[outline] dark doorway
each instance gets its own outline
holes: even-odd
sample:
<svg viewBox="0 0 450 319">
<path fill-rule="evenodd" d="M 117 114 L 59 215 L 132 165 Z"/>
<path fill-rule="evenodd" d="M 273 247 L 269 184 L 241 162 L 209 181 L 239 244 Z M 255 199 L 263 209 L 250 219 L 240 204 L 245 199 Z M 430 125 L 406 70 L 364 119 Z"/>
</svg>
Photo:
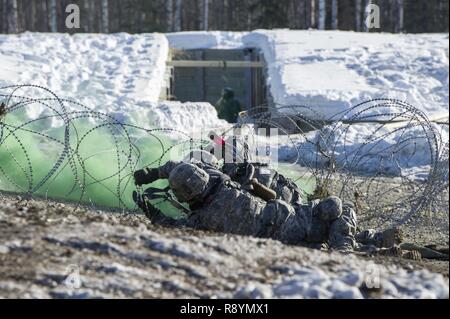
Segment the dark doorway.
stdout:
<svg viewBox="0 0 450 319">
<path fill-rule="evenodd" d="M 259 50 L 253 49 L 229 50 L 203 49 L 205 50 L 196 50 L 178 51 L 172 54 L 172 60 L 168 62 L 168 68 L 170 71 L 170 84 L 168 88 L 168 94 L 171 99 L 185 102 L 189 101 L 194 102 L 206 101 L 214 105 L 221 96 L 221 92 L 224 87 L 229 87 L 234 90 L 236 98 L 242 103 L 244 111 L 254 106 L 267 105 L 266 71 L 265 63 Z"/>
</svg>

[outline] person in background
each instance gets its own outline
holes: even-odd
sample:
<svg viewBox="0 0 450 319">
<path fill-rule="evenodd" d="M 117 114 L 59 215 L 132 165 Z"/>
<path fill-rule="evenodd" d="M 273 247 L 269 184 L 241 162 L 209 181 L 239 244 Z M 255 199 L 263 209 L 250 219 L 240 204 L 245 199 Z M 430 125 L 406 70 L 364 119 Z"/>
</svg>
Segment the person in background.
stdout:
<svg viewBox="0 0 450 319">
<path fill-rule="evenodd" d="M 227 87 L 222 90 L 222 95 L 216 104 L 215 107 L 218 113 L 218 117 L 225 120 L 230 123 L 236 123 L 238 118 L 239 113 L 242 108 L 240 102 L 235 98 L 235 94 L 232 88 Z"/>
</svg>

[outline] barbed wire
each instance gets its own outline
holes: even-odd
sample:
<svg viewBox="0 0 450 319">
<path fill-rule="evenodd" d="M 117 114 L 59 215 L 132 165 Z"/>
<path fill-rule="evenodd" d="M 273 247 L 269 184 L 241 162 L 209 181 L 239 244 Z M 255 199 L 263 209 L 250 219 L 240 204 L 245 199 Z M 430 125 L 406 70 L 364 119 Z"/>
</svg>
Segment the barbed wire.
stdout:
<svg viewBox="0 0 450 319">
<path fill-rule="evenodd" d="M 436 124 L 432 123 L 424 113 L 406 102 L 390 99 L 374 99 L 359 104 L 331 116 L 322 113 L 309 106 L 282 105 L 255 107 L 246 112 L 240 123 L 219 132 L 224 138 L 235 134 L 235 130 L 246 127 L 246 138 L 259 138 L 257 128 L 276 128 L 288 152 L 293 178 L 297 181 L 312 179 L 315 184 L 315 196 L 334 194 L 355 204 L 362 219 L 384 224 L 403 224 L 426 211 L 439 212 L 448 223 L 448 209 L 443 211 L 442 198 L 448 197 L 448 141 L 444 141 Z M 130 200 L 129 190 L 133 187 L 132 174 L 139 166 L 160 166 L 174 148 L 179 148 L 186 153 L 193 148 L 201 148 L 211 142 L 208 138 L 194 138 L 184 131 L 168 128 L 149 129 L 119 121 L 108 114 L 93 109 L 76 101 L 61 98 L 47 88 L 36 85 L 14 85 L 0 88 L 0 98 L 5 105 L 0 113 L 0 186 L 30 197 L 36 195 L 67 198 L 81 203 L 106 204 L 94 196 L 92 190 L 101 190 L 105 197 L 115 197 L 115 203 L 106 203 L 127 210 L 136 208 Z M 177 141 L 168 142 L 167 134 L 177 133 Z M 102 162 L 95 167 L 89 164 L 96 160 Z M 36 115 L 30 119 L 29 113 L 34 110 Z"/>
</svg>

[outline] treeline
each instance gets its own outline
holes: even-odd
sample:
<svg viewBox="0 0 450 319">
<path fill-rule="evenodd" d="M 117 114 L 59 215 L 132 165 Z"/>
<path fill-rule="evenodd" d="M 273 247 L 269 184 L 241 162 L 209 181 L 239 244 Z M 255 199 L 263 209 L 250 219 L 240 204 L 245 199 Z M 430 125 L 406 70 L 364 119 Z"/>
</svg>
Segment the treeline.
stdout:
<svg viewBox="0 0 450 319">
<path fill-rule="evenodd" d="M 412 33 L 429 32 L 448 32 L 449 24 L 449 0 L 0 0 L 1 33 L 16 33 L 26 31 L 51 32 L 101 32 L 105 33 L 122 32 L 136 33 L 149 32 L 166 32 L 196 30 L 226 30 L 235 31 L 252 30 L 260 28 L 270 29 L 275 28 L 306 29 L 331 29 L 379 32 L 408 32 Z M 365 8 L 371 4 L 377 4 L 380 9 L 380 23 L 379 28 L 366 29 L 366 12 Z M 66 25 L 67 14 L 66 9 L 69 4 L 76 4 L 80 10 L 80 29 L 68 29 Z"/>
</svg>

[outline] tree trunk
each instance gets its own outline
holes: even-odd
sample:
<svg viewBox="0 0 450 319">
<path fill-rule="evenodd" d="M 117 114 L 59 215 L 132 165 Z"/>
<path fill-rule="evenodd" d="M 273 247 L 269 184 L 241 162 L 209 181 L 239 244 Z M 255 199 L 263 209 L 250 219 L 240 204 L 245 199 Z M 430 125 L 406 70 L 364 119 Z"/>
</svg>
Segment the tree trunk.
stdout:
<svg viewBox="0 0 450 319">
<path fill-rule="evenodd" d="M 83 4 L 84 10 L 83 14 L 86 16 L 90 16 L 89 15 L 89 10 L 90 12 L 89 4 L 88 0 L 84 0 Z M 84 22 L 83 25 L 84 32 L 86 32 L 86 33 L 90 32 L 89 23 L 89 17 L 88 17 L 87 22 L 88 20 L 88 23 Z M 120 10 L 119 11 L 120 13 Z"/>
<path fill-rule="evenodd" d="M 101 13 L 102 13 L 101 17 L 102 27 L 102 32 L 105 33 L 109 33 L 109 5 L 108 0 L 102 0 Z"/>
<path fill-rule="evenodd" d="M 3 33 L 7 33 L 7 4 L 8 0 L 2 0 L 2 12 L 1 28 L 1 32 Z"/>
<path fill-rule="evenodd" d="M 315 0 L 311 0 L 310 3 L 310 28 L 315 28 L 316 26 L 316 2 Z"/>
<path fill-rule="evenodd" d="M 204 12 L 203 27 L 206 32 L 209 28 L 209 0 L 204 0 Z"/>
<path fill-rule="evenodd" d="M 298 19 L 296 25 L 297 25 L 299 29 L 303 29 L 308 27 L 307 26 L 305 19 L 305 3 L 302 1 L 296 6 L 295 15 L 297 18 Z M 296 3 L 295 1 L 294 3 Z"/>
<path fill-rule="evenodd" d="M 188 25 L 187 27 L 190 29 L 200 30 L 204 30 L 204 4 L 205 0 L 194 0 L 193 10 L 193 14 L 188 12 L 188 16 L 192 16 L 198 17 L 193 21 L 192 20 L 194 19 L 189 19 L 189 21 L 187 21 Z M 190 27 L 189 24 L 190 22 L 194 22 L 195 20 L 195 23 L 193 23 L 193 27 Z"/>
<path fill-rule="evenodd" d="M 218 2 L 217 7 L 219 9 L 214 10 L 214 14 L 215 16 L 213 19 L 214 25 L 216 29 L 224 30 L 224 7 L 225 9 L 224 3 L 225 5 L 224 0 Z"/>
<path fill-rule="evenodd" d="M 325 30 L 326 22 L 326 4 L 325 0 L 319 0 L 319 5 L 318 12 L 319 10 L 318 25 L 318 29 L 321 30 Z"/>
<path fill-rule="evenodd" d="M 28 5 L 27 10 L 27 19 L 26 24 L 27 28 L 25 28 L 29 31 L 36 31 L 36 22 L 35 24 L 36 18 L 36 1 L 29 1 L 27 5 Z"/>
<path fill-rule="evenodd" d="M 17 33 L 19 32 L 18 19 L 18 13 L 17 0 L 6 0 L 6 4 L 4 8 L 5 12 L 6 29 L 5 27 L 6 34 L 7 33 Z"/>
<path fill-rule="evenodd" d="M 395 31 L 396 32 L 398 33 L 403 31 L 404 27 L 404 1 L 402 0 L 396 0 L 397 11 L 397 15 Z"/>
<path fill-rule="evenodd" d="M 361 30 L 361 1 L 363 0 L 355 0 L 355 31 L 360 32 Z"/>
<path fill-rule="evenodd" d="M 2 4 L 3 6 L 3 16 L 2 18 L 3 22 L 2 31 L 5 33 L 18 33 L 18 18 L 17 1 L 15 0 L 3 0 Z"/>
<path fill-rule="evenodd" d="M 173 19 L 173 0 L 166 0 L 166 8 L 165 6 L 166 14 L 166 22 L 167 24 L 166 29 L 168 32 L 172 32 L 174 30 Z"/>
<path fill-rule="evenodd" d="M 57 5 L 56 0 L 51 0 L 49 1 L 49 5 L 48 16 L 49 16 L 48 20 L 49 24 L 49 28 L 50 32 L 57 32 Z"/>
<path fill-rule="evenodd" d="M 87 16 L 87 23 L 85 23 L 85 32 L 90 32 L 90 33 L 94 32 L 94 19 L 95 15 L 94 12 L 95 8 L 95 4 L 90 1 L 92 0 L 84 0 L 85 15 Z"/>
<path fill-rule="evenodd" d="M 181 12 L 182 0 L 176 0 L 175 5 L 175 16 L 174 31 L 178 32 L 181 31 Z"/>
<path fill-rule="evenodd" d="M 335 30 L 338 29 L 338 0 L 332 0 L 331 5 L 331 29 Z"/>
<path fill-rule="evenodd" d="M 363 21 L 364 26 L 364 30 L 365 32 L 369 32 L 368 19 L 368 18 L 370 11 L 368 10 L 368 6 L 372 4 L 372 1 L 370 0 L 365 0 L 364 11 L 364 23 Z"/>
</svg>

